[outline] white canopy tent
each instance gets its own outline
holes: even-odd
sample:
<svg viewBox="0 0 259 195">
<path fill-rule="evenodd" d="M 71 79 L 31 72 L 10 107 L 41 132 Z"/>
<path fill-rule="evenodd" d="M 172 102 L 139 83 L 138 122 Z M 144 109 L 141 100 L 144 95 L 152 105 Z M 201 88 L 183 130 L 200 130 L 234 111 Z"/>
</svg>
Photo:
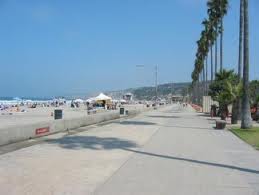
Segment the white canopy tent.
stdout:
<svg viewBox="0 0 259 195">
<path fill-rule="evenodd" d="M 106 94 L 101 93 L 96 97 L 93 99 L 96 101 L 110 101 L 113 99 L 111 97 L 104 95 Z"/>
</svg>

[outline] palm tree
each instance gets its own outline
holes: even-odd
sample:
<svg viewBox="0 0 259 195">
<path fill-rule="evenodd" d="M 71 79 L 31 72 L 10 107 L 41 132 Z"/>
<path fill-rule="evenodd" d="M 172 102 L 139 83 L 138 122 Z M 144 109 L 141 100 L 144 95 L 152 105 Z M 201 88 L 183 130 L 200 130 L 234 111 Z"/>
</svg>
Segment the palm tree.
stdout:
<svg viewBox="0 0 259 195">
<path fill-rule="evenodd" d="M 211 82 L 213 81 L 214 77 L 214 72 L 213 74 L 214 67 L 213 60 L 214 62 L 213 55 L 213 46 L 215 39 L 216 36 L 212 25 L 210 21 L 209 23 L 209 29 L 207 37 L 208 35 L 208 37 L 210 49 L 210 56 L 211 60 L 210 58 L 211 64 Z"/>
<path fill-rule="evenodd" d="M 223 38 L 223 22 L 221 21 L 225 14 L 227 10 L 228 0 L 208 0 L 207 4 L 208 8 L 207 12 L 209 17 L 202 22 L 205 28 L 202 32 L 199 41 L 197 41 L 198 48 L 196 54 L 195 65 L 192 74 L 193 83 L 192 81 L 193 88 L 196 86 L 200 87 L 199 81 L 201 81 L 201 85 L 203 89 L 205 95 L 204 89 L 207 89 L 208 69 L 208 63 L 207 65 L 208 56 L 210 53 L 211 69 L 211 83 L 214 78 L 214 61 L 215 63 L 215 74 L 217 73 L 218 67 L 218 46 L 217 37 L 220 32 Z M 221 41 L 221 54 L 223 53 L 222 44 L 223 41 Z M 212 49 L 215 43 L 215 51 Z M 214 51 L 215 53 L 215 60 L 214 57 Z M 222 25 L 220 27 L 220 21 Z M 223 57 L 221 56 L 221 62 Z M 206 67 L 204 66 L 206 61 Z"/>
<path fill-rule="evenodd" d="M 213 70 L 213 66 L 214 68 L 213 63 L 213 51 L 212 42 L 210 45 L 210 51 L 211 65 L 211 82 L 212 82 L 214 78 L 213 75 L 214 77 Z"/>
<path fill-rule="evenodd" d="M 243 55 L 242 57 L 243 47 L 243 41 L 244 25 L 244 4 L 243 0 L 240 0 L 240 13 L 239 30 L 239 50 L 238 67 L 238 75 L 240 80 L 242 77 L 242 69 L 243 65 L 242 67 L 243 62 L 242 61 Z"/>
<path fill-rule="evenodd" d="M 243 88 L 242 107 L 242 113 L 241 128 L 244 129 L 248 129 L 252 127 L 251 113 L 250 109 L 249 96 L 249 24 L 248 5 L 248 0 L 243 0 L 244 5 L 244 50 L 243 69 Z"/>
<path fill-rule="evenodd" d="M 218 56 L 218 46 L 217 41 L 218 31 L 218 27 L 219 9 L 219 0 L 209 0 L 207 3 L 208 10 L 207 11 L 209 17 L 209 21 L 211 26 L 210 25 L 209 39 L 211 40 L 212 44 L 215 44 L 215 51 L 214 49 L 215 55 L 215 69 L 214 74 L 218 73 L 217 72 L 217 68 L 218 62 L 217 64 Z"/>
<path fill-rule="evenodd" d="M 237 99 L 237 98 L 240 94 L 240 90 L 241 86 L 238 80 L 238 76 L 234 72 L 234 70 L 227 70 L 223 69 L 223 70 L 217 73 L 215 79 L 211 85 L 210 84 L 210 89 L 209 94 L 211 95 L 212 99 L 219 102 L 220 111 L 222 119 L 225 120 L 225 118 L 228 114 L 228 105 L 229 105 L 234 102 L 233 101 Z"/>
<path fill-rule="evenodd" d="M 217 41 L 218 43 L 217 36 L 216 34 L 215 43 L 215 75 L 218 71 L 217 72 L 218 68 L 218 60 L 217 62 L 218 58 L 218 45 Z"/>
<path fill-rule="evenodd" d="M 222 71 L 223 67 L 223 16 L 221 19 L 220 25 L 221 25 L 220 40 L 220 71 Z"/>
<path fill-rule="evenodd" d="M 203 89 L 203 96 L 205 96 L 206 92 L 205 93 L 206 88 L 205 84 L 206 86 L 205 81 L 205 66 L 203 65 L 202 75 L 203 81 L 203 87 L 202 85 Z"/>
<path fill-rule="evenodd" d="M 201 105 L 201 99 L 202 95 L 205 95 L 205 68 L 204 64 L 206 56 L 208 55 L 209 46 L 208 35 L 207 37 L 208 31 L 207 24 L 207 20 L 206 20 L 202 23 L 207 25 L 205 25 L 205 30 L 202 31 L 200 39 L 197 42 L 197 49 L 195 62 L 194 69 L 192 73 L 192 77 L 193 81 L 192 83 L 193 87 L 197 86 L 198 90 L 198 95 L 197 93 L 198 101 Z"/>
<path fill-rule="evenodd" d="M 228 4 L 228 0 L 220 0 L 220 70 L 224 69 L 223 68 L 223 35 L 224 31 L 223 24 L 223 19 L 226 14 L 227 14 Z"/>
<path fill-rule="evenodd" d="M 206 72 L 205 75 L 205 95 L 208 95 L 208 56 L 206 56 L 205 63 Z"/>
<path fill-rule="evenodd" d="M 208 8 L 208 14 L 211 22 L 213 22 L 213 24 L 214 30 L 216 34 L 216 39 L 217 37 L 219 32 L 220 36 L 220 70 L 222 70 L 223 66 L 223 19 L 227 12 L 228 4 L 228 0 L 209 0 L 207 4 Z M 216 56 L 218 55 L 215 55 L 215 69 L 217 69 L 217 65 L 216 63 L 217 61 Z M 217 47 L 216 42 L 215 43 L 215 47 Z M 217 51 L 214 52 L 217 53 Z M 216 71 L 215 72 L 216 74 Z"/>
<path fill-rule="evenodd" d="M 238 66 L 238 78 L 240 82 L 242 78 L 242 73 L 243 61 L 242 63 L 243 55 L 243 42 L 244 24 L 244 4 L 243 0 L 240 0 L 240 12 L 239 29 L 239 49 Z M 239 122 L 237 121 L 241 119 L 241 99 L 239 98 L 233 103 L 232 116 L 232 124 L 236 124 Z"/>
</svg>

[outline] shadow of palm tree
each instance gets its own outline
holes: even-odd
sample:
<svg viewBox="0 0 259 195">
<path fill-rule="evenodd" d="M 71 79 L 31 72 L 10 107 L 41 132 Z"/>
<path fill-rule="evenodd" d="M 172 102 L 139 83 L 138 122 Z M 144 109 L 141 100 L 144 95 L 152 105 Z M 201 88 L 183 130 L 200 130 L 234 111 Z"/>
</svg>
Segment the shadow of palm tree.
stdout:
<svg viewBox="0 0 259 195">
<path fill-rule="evenodd" d="M 162 113 L 172 113 L 170 114 L 175 113 L 182 113 L 182 111 L 178 110 L 174 110 L 176 111 L 162 111 Z"/>
<path fill-rule="evenodd" d="M 156 125 L 156 123 L 143 121 L 135 121 L 131 120 L 127 120 L 125 121 L 117 122 L 113 122 L 116 123 L 124 125 Z"/>
<path fill-rule="evenodd" d="M 229 169 L 236 170 L 249 173 L 258 174 L 259 174 L 259 170 L 250 169 L 248 168 L 244 168 L 236 166 L 223 164 L 210 162 L 198 160 L 191 159 L 185 158 L 177 157 L 166 155 L 157 154 L 148 152 L 140 151 L 128 148 L 123 148 L 123 150 L 129 151 L 140 154 L 145 155 L 162 158 L 173 160 L 176 160 L 188 162 L 192 163 L 205 165 L 217 167 Z"/>
<path fill-rule="evenodd" d="M 174 118 L 182 118 L 178 116 L 171 116 L 157 115 L 149 115 L 146 117 L 157 118 L 169 118 L 167 119 Z"/>
<path fill-rule="evenodd" d="M 207 118 L 208 121 L 216 121 L 218 119 L 214 118 Z"/>
<path fill-rule="evenodd" d="M 196 130 L 194 129 L 208 130 L 212 130 L 212 128 L 206 127 L 201 127 L 191 126 L 187 126 L 173 125 L 168 125 L 158 124 L 159 126 L 166 127 L 182 128 L 185 129 L 191 129 Z"/>
<path fill-rule="evenodd" d="M 63 148 L 77 150 L 82 149 L 103 150 L 124 149 L 137 147 L 137 145 L 135 142 L 128 140 L 111 137 L 106 137 L 86 136 L 64 136 L 63 138 L 47 140 L 46 142 L 50 144 L 56 144 Z"/>
<path fill-rule="evenodd" d="M 211 116 L 210 113 L 199 113 L 198 116 L 205 117 L 210 117 Z"/>
</svg>

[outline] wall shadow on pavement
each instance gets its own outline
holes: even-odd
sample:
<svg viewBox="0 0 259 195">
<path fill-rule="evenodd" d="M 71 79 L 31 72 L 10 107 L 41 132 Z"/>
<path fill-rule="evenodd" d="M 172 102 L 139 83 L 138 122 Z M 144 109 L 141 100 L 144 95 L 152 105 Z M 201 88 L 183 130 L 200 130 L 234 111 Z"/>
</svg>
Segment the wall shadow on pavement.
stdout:
<svg viewBox="0 0 259 195">
<path fill-rule="evenodd" d="M 243 172 L 257 174 L 259 174 L 259 170 L 250 169 L 248 168 L 244 168 L 236 166 L 224 164 L 210 162 L 197 160 L 185 158 L 171 156 L 167 155 L 163 155 L 147 152 L 140 151 L 132 149 L 127 148 L 123 148 L 123 150 L 129 151 L 140 154 L 145 155 L 162 158 L 173 160 L 176 160 L 188 162 L 192 163 L 199 164 L 216 167 L 224 168 L 233 170 L 237 170 Z"/>
<path fill-rule="evenodd" d="M 172 113 L 170 114 L 175 113 L 183 113 L 183 112 L 179 110 L 177 111 L 162 111 L 162 113 Z"/>
<path fill-rule="evenodd" d="M 159 126 L 166 127 L 182 128 L 190 129 L 192 129 L 196 130 L 194 129 L 208 130 L 213 130 L 211 126 L 211 128 L 209 127 L 202 127 L 188 126 L 184 126 L 170 125 L 166 125 L 158 124 Z"/>
<path fill-rule="evenodd" d="M 46 142 L 50 144 L 54 144 L 66 149 L 70 149 L 77 150 L 82 149 L 103 150 L 124 149 L 133 148 L 138 147 L 136 143 L 132 141 L 113 137 L 107 137 L 87 136 L 78 136 L 74 135 L 76 136 L 65 136 L 61 138 L 48 140 Z"/>
<path fill-rule="evenodd" d="M 170 119 L 173 118 L 171 119 L 176 118 L 183 118 L 179 116 L 172 116 L 158 115 L 149 115 L 146 117 L 157 118 L 166 118 Z"/>
<path fill-rule="evenodd" d="M 218 119 L 214 118 L 207 118 L 208 121 L 214 121 L 214 122 Z"/>
<path fill-rule="evenodd" d="M 211 117 L 210 113 L 199 113 L 198 116 L 205 117 Z"/>
<path fill-rule="evenodd" d="M 139 121 L 129 120 L 125 120 L 127 121 L 113 122 L 115 123 L 125 125 L 156 125 L 156 123 L 143 121 Z"/>
</svg>

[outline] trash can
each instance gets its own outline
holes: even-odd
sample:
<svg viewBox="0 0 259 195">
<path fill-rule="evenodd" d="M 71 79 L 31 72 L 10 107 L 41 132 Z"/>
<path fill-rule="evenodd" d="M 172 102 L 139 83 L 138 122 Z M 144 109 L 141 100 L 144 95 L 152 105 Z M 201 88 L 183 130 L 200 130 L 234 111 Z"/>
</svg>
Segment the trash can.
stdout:
<svg viewBox="0 0 259 195">
<path fill-rule="evenodd" d="M 120 109 L 120 115 L 124 115 L 125 110 L 122 106 Z"/>
<path fill-rule="evenodd" d="M 216 129 L 225 129 L 227 122 L 224 120 L 216 120 Z"/>
<path fill-rule="evenodd" d="M 55 109 L 54 112 L 54 118 L 55 120 L 60 119 L 62 119 L 62 116 L 63 114 L 61 109 Z"/>
</svg>

